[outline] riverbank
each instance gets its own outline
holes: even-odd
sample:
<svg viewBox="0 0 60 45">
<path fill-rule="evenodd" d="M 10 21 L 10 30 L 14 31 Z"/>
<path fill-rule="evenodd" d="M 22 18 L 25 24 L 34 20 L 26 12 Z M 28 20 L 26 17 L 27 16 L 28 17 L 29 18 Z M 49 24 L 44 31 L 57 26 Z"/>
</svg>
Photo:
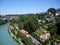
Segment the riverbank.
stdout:
<svg viewBox="0 0 60 45">
<path fill-rule="evenodd" d="M 1 20 L 0 18 L 0 25 L 6 24 L 7 22 L 7 20 Z"/>
<path fill-rule="evenodd" d="M 9 34 L 13 37 L 13 39 L 17 40 L 15 41 L 19 43 L 19 45 L 24 45 L 21 41 L 21 39 L 17 39 L 15 35 L 12 33 L 10 29 L 8 29 Z"/>
<path fill-rule="evenodd" d="M 10 22 L 7 23 L 2 25 L 0 25 L 0 45 L 19 45 L 12 37 L 12 35 L 11 37 L 8 31 L 8 28 L 10 24 Z"/>
</svg>

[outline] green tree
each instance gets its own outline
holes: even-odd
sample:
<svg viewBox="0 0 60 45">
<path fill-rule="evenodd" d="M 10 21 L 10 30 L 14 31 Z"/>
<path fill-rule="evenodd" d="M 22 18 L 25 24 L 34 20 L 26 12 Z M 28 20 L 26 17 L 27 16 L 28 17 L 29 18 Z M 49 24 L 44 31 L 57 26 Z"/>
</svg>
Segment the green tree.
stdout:
<svg viewBox="0 0 60 45">
<path fill-rule="evenodd" d="M 52 14 L 55 15 L 56 11 L 56 9 L 54 8 L 49 8 L 47 11 L 47 12 Z"/>
<path fill-rule="evenodd" d="M 35 45 L 30 38 L 28 38 L 24 35 L 20 33 L 16 35 L 18 36 L 16 37 L 20 37 L 22 42 L 26 45 Z"/>
<path fill-rule="evenodd" d="M 24 26 L 23 22 L 20 22 L 19 24 L 19 28 L 22 29 L 24 28 Z"/>
<path fill-rule="evenodd" d="M 34 32 L 35 31 L 40 27 L 39 23 L 36 18 L 35 18 L 29 17 L 31 18 L 27 18 L 30 20 L 27 21 L 29 22 L 24 25 L 24 29 L 25 29 L 30 33 Z"/>
<path fill-rule="evenodd" d="M 0 25 L 7 23 L 7 20 L 1 20 L 0 18 Z"/>
<path fill-rule="evenodd" d="M 16 23 L 19 24 L 19 28 L 21 29 L 25 29 L 26 30 L 30 33 L 34 32 L 36 30 L 40 27 L 39 24 L 38 20 L 36 19 L 38 19 L 37 15 L 33 14 L 24 14 L 26 15 L 21 15 L 17 18 L 19 19 L 12 19 L 12 24 Z"/>
<path fill-rule="evenodd" d="M 50 24 L 49 26 L 48 24 L 48 29 L 46 30 L 50 31 L 51 37 L 51 39 L 55 39 L 56 37 L 57 32 L 56 34 L 57 30 L 57 29 L 56 25 Z"/>
<path fill-rule="evenodd" d="M 38 15 L 38 19 L 44 19 L 44 17 L 45 13 L 39 13 Z"/>
<path fill-rule="evenodd" d="M 1 19 L 1 14 L 0 17 Z"/>
<path fill-rule="evenodd" d="M 60 35 L 60 15 L 59 15 L 57 16 L 56 17 L 56 22 L 57 30 L 57 34 Z"/>
</svg>

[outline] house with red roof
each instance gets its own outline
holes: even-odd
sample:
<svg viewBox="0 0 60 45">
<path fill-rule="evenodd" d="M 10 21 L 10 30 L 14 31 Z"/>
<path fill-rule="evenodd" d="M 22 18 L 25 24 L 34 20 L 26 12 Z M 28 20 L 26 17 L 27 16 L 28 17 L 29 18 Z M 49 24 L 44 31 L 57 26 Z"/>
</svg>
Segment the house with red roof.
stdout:
<svg viewBox="0 0 60 45">
<path fill-rule="evenodd" d="M 28 35 L 28 32 L 26 30 L 22 29 L 23 30 L 19 30 L 18 32 L 23 34 L 24 35 Z"/>
</svg>

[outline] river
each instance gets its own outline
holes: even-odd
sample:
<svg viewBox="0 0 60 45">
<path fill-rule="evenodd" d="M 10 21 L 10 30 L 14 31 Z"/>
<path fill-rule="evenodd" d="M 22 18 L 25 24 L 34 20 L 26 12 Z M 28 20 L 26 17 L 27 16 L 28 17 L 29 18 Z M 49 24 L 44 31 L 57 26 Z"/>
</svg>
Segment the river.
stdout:
<svg viewBox="0 0 60 45">
<path fill-rule="evenodd" d="M 13 36 L 10 36 L 8 32 L 8 28 L 10 23 L 7 23 L 3 25 L 0 25 L 0 45 L 20 45 L 11 37 Z"/>
</svg>

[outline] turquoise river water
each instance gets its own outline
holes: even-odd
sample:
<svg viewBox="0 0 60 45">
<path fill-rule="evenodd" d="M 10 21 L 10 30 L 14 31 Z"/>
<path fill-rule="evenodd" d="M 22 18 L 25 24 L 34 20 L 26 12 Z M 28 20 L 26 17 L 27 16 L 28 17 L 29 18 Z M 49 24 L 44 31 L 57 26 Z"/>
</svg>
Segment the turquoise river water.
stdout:
<svg viewBox="0 0 60 45">
<path fill-rule="evenodd" d="M 8 31 L 8 28 L 10 23 L 7 23 L 3 25 L 0 25 L 0 45 L 20 45 L 9 35 Z"/>
</svg>

